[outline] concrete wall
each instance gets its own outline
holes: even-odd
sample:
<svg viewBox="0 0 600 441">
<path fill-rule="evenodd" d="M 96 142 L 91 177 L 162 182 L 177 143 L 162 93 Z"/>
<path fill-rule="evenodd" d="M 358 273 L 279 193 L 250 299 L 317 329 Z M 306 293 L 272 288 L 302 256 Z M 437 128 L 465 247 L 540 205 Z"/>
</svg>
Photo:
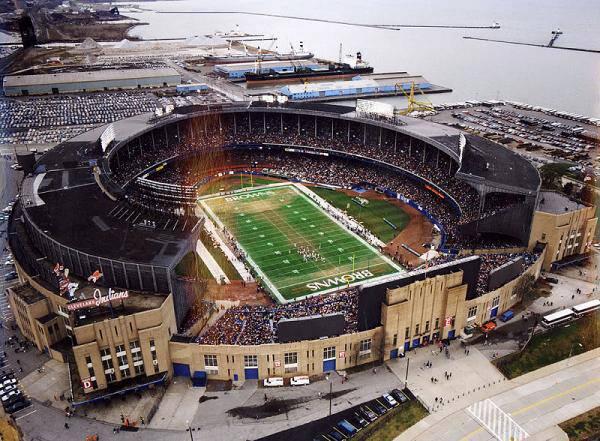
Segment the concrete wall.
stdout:
<svg viewBox="0 0 600 441">
<path fill-rule="evenodd" d="M 525 278 L 530 275 L 538 279 L 544 259 L 543 252 L 536 262 L 520 276 L 501 287 L 471 300 L 466 300 L 467 285 L 463 283 L 463 272 L 442 275 L 416 282 L 407 286 L 388 291 L 385 302 L 382 306 L 382 323 L 385 330 L 384 359 L 389 359 L 396 349 L 403 354 L 406 341 L 411 348 L 415 339 L 421 343 L 439 338 L 447 338 L 453 334 L 458 337 L 466 325 L 480 325 L 489 319 L 493 309 L 497 306 L 497 317 L 522 300 L 514 288 Z M 470 308 L 476 308 L 476 314 L 469 317 Z"/>
<path fill-rule="evenodd" d="M 336 370 L 342 370 L 381 359 L 381 347 L 383 328 L 379 327 L 375 329 L 331 338 L 282 344 L 268 344 L 252 346 L 243 346 L 223 345 L 217 346 L 192 344 L 172 342 L 169 345 L 172 362 L 188 365 L 192 374 L 196 371 L 206 371 L 209 379 L 228 380 L 245 380 L 244 356 L 256 355 L 258 363 L 258 375 L 260 379 L 274 376 L 289 377 L 297 375 L 318 375 L 323 373 L 323 363 L 324 347 L 335 347 Z M 205 363 L 205 355 L 216 355 L 219 370 L 207 370 Z M 285 353 L 297 353 L 297 365 L 291 365 L 285 366 Z M 360 354 L 360 344 L 361 340 L 371 340 L 371 351 Z"/>
<path fill-rule="evenodd" d="M 101 321 L 73 328 L 77 344 L 73 348 L 76 363 L 80 378 L 90 378 L 90 372 L 86 357 L 90 357 L 95 379 L 99 389 L 105 389 L 108 384 L 107 373 L 102 363 L 100 350 L 105 349 L 110 349 L 112 364 L 117 382 L 125 378 L 120 371 L 116 348 L 119 344 L 124 346 L 130 373 L 129 377 L 135 377 L 133 354 L 130 346 L 130 342 L 138 342 L 141 351 L 145 374 L 150 375 L 161 372 L 166 372 L 170 375 L 172 371 L 172 364 L 170 359 L 168 343 L 176 328 L 172 296 L 168 296 L 160 308 Z M 152 357 L 152 348 L 155 348 L 156 357 Z M 92 388 L 84 392 L 93 392 Z"/>
<path fill-rule="evenodd" d="M 537 242 L 546 243 L 546 253 L 543 265 L 544 270 L 549 271 L 552 263 L 563 259 L 568 256 L 580 254 L 589 251 L 594 238 L 598 220 L 595 216 L 594 207 L 586 207 L 579 210 L 558 214 L 536 211 L 534 214 L 529 242 L 529 247 L 533 248 Z"/>
</svg>

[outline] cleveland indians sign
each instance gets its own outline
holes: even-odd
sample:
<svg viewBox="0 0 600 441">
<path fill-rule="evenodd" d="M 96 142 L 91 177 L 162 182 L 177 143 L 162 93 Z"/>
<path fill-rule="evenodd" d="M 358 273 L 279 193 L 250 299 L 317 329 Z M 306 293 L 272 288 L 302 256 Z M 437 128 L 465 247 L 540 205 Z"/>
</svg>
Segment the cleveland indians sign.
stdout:
<svg viewBox="0 0 600 441">
<path fill-rule="evenodd" d="M 94 291 L 93 298 L 84 300 L 77 302 L 67 304 L 67 310 L 72 311 L 77 310 L 82 308 L 97 307 L 110 302 L 114 300 L 124 299 L 129 297 L 129 294 L 127 290 L 123 291 L 115 291 L 111 288 L 108 289 L 108 293 L 105 295 L 103 295 L 100 289 L 96 288 Z"/>
</svg>

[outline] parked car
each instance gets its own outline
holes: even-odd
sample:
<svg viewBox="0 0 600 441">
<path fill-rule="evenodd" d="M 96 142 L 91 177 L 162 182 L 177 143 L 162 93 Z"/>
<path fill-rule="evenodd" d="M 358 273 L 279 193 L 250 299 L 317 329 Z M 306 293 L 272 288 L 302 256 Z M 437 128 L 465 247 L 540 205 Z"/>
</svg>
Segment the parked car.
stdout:
<svg viewBox="0 0 600 441">
<path fill-rule="evenodd" d="M 31 404 L 30 400 L 25 399 L 21 399 L 17 401 L 16 401 L 5 408 L 6 412 L 11 414 L 30 406 Z"/>
<path fill-rule="evenodd" d="M 14 280 L 18 277 L 17 273 L 13 271 L 5 275 L 4 280 L 6 282 Z"/>
<path fill-rule="evenodd" d="M 346 420 L 340 420 L 336 425 L 338 429 L 348 437 L 351 437 L 358 432 L 358 429 L 351 424 L 351 423 Z"/>
<path fill-rule="evenodd" d="M 389 394 L 386 393 L 382 395 L 382 397 L 390 406 L 394 407 L 398 405 L 398 402 Z"/>
<path fill-rule="evenodd" d="M 326 434 L 336 441 L 341 441 L 346 439 L 346 437 L 336 429 L 334 428 L 329 432 Z"/>
<path fill-rule="evenodd" d="M 270 378 L 264 379 L 263 383 L 265 387 L 273 387 L 282 386 L 284 385 L 283 378 L 281 377 L 272 377 Z"/>
<path fill-rule="evenodd" d="M 15 402 L 20 399 L 22 395 L 21 391 L 17 390 L 12 390 L 7 394 L 2 396 L 1 400 L 4 407 L 5 407 Z"/>
<path fill-rule="evenodd" d="M 370 403 L 370 407 L 379 415 L 381 415 L 385 414 L 388 410 L 389 409 L 378 401 L 380 400 L 376 400 Z"/>
<path fill-rule="evenodd" d="M 481 326 L 481 331 L 485 333 L 488 333 L 495 329 L 497 326 L 495 322 L 491 320 L 486 322 Z"/>
<path fill-rule="evenodd" d="M 503 322 L 507 322 L 508 321 L 514 317 L 514 312 L 511 310 L 507 310 L 500 316 L 500 320 Z"/>
<path fill-rule="evenodd" d="M 360 430 L 360 428 L 363 428 L 369 425 L 369 421 L 368 421 L 361 415 L 357 412 L 354 412 L 354 415 L 350 417 L 349 421 L 356 427 Z"/>
<path fill-rule="evenodd" d="M 368 407 L 362 405 L 359 409 L 363 414 L 367 420 L 371 422 L 375 421 L 378 417 L 377 414 Z"/>
<path fill-rule="evenodd" d="M 408 402 L 408 397 L 401 391 L 398 389 L 394 389 L 391 391 L 391 395 L 400 403 L 405 403 L 407 400 Z"/>
<path fill-rule="evenodd" d="M 308 376 L 296 376 L 291 378 L 290 383 L 293 386 L 306 385 L 310 384 L 310 381 Z"/>
</svg>

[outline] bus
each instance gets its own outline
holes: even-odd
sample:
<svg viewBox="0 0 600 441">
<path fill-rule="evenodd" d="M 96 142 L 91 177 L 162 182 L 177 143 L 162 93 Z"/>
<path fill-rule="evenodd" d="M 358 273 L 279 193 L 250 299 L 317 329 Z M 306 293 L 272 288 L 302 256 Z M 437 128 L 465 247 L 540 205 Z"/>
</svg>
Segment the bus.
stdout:
<svg viewBox="0 0 600 441">
<path fill-rule="evenodd" d="M 600 300 L 596 299 L 574 306 L 572 309 L 576 316 L 579 317 L 596 310 L 600 309 Z"/>
<path fill-rule="evenodd" d="M 568 309 L 561 310 L 547 315 L 543 317 L 541 321 L 541 325 L 547 328 L 553 327 L 567 322 L 571 320 L 575 317 L 575 313 L 571 309 L 567 308 Z"/>
</svg>

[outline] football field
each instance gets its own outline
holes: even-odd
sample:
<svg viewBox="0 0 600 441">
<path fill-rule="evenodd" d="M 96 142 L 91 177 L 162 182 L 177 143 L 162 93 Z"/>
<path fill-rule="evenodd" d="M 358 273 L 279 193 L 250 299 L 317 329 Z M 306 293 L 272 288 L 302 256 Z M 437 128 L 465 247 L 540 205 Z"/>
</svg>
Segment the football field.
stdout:
<svg viewBox="0 0 600 441">
<path fill-rule="evenodd" d="M 245 253 L 248 261 L 270 292 L 282 302 L 301 298 L 308 295 L 324 293 L 370 281 L 402 270 L 365 241 L 339 224 L 314 202 L 292 184 L 269 186 L 222 196 L 203 198 L 199 202 L 204 210 L 220 228 L 225 227 L 234 237 Z"/>
</svg>

